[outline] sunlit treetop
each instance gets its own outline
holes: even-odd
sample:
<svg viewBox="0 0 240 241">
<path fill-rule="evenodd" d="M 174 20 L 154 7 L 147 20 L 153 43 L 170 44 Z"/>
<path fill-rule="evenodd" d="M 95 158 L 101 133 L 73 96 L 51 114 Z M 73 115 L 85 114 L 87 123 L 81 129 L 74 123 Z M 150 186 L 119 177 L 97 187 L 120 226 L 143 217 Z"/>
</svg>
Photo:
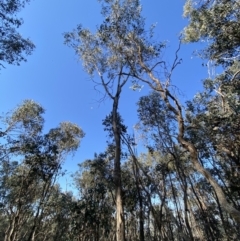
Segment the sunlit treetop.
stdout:
<svg viewBox="0 0 240 241">
<path fill-rule="evenodd" d="M 234 60 L 239 60 L 240 56 L 240 39 L 239 35 L 240 27 L 240 2 L 237 0 L 206 0 L 202 1 L 196 0 L 187 0 L 184 7 L 184 16 L 188 18 L 189 22 L 188 26 L 184 28 L 184 42 L 194 42 L 201 41 L 206 43 L 206 47 L 204 53 L 204 57 L 215 61 L 219 64 L 232 64 Z"/>
</svg>

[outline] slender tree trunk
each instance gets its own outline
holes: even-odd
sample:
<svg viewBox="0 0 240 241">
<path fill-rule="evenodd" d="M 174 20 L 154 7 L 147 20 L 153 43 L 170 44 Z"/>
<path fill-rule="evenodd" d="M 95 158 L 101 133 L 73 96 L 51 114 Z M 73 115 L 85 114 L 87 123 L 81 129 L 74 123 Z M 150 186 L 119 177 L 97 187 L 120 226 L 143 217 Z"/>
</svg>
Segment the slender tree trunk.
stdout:
<svg viewBox="0 0 240 241">
<path fill-rule="evenodd" d="M 120 96 L 120 90 L 119 90 L 116 95 L 114 99 L 113 105 L 112 116 L 112 125 L 115 143 L 115 149 L 114 170 L 114 178 L 115 186 L 116 206 L 116 235 L 117 241 L 125 241 L 125 230 L 124 217 L 124 213 L 122 195 L 122 191 L 121 170 L 121 134 L 119 128 L 119 120 L 117 111 L 118 107 L 118 101 Z"/>
<path fill-rule="evenodd" d="M 144 241 L 144 222 L 143 207 L 143 202 L 141 193 L 139 189 L 139 186 L 138 188 L 139 204 L 139 210 L 140 208 L 139 213 L 140 211 L 139 216 L 139 225 L 140 237 L 139 241 Z"/>
<path fill-rule="evenodd" d="M 20 206 L 19 211 L 18 209 L 11 220 L 10 218 L 10 223 L 5 233 L 4 241 L 14 241 L 19 228 L 18 221 L 19 223 L 21 218 L 20 215 L 20 211 L 21 207 Z"/>
<path fill-rule="evenodd" d="M 51 179 L 45 183 L 45 184 L 42 191 L 41 196 L 37 210 L 37 211 L 34 218 L 33 225 L 30 231 L 30 234 L 27 240 L 30 241 L 34 241 L 35 239 L 36 231 L 39 227 L 40 223 L 42 219 L 43 212 L 44 206 L 47 201 L 46 196 L 49 195 L 49 191 L 51 183 Z"/>
<path fill-rule="evenodd" d="M 180 228 L 180 230 L 184 231 L 182 230 L 184 230 L 183 227 L 181 219 L 179 207 L 178 206 L 176 194 L 177 190 L 176 189 L 175 190 L 172 182 L 172 178 L 170 173 L 169 178 L 170 178 L 171 190 L 172 188 L 173 201 L 175 205 L 175 207 L 177 214 L 177 218 L 175 218 L 179 221 L 177 221 Z"/>
<path fill-rule="evenodd" d="M 227 241 L 229 241 L 227 228 L 226 227 L 226 222 L 225 222 L 223 214 L 222 209 L 219 203 L 218 197 L 215 192 L 216 200 L 216 201 L 218 208 L 219 212 L 223 227 L 225 234 L 225 238 L 226 236 Z"/>
<path fill-rule="evenodd" d="M 139 169 L 137 165 L 133 161 L 132 165 L 133 171 L 135 178 L 135 182 L 137 190 L 138 195 L 139 207 L 139 241 L 144 241 L 144 222 L 143 205 L 143 199 L 140 187 L 140 178 Z"/>
<path fill-rule="evenodd" d="M 177 159 L 175 159 L 176 161 L 177 173 L 178 171 L 179 178 L 182 184 L 183 193 L 184 197 L 183 196 L 184 204 L 184 217 L 186 226 L 190 237 L 192 241 L 194 241 L 194 239 L 191 227 L 189 221 L 188 214 L 189 210 L 188 205 L 188 194 L 187 196 L 188 184 L 186 178 L 186 176 L 182 167 L 177 161 Z M 174 157 L 176 158 L 175 155 Z"/>
</svg>

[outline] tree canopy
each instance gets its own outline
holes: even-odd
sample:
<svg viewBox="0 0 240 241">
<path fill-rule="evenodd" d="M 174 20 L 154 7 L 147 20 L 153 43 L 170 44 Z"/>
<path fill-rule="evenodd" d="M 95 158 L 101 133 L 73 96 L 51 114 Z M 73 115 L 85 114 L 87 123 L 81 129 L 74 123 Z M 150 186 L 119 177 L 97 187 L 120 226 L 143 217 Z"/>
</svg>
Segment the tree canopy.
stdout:
<svg viewBox="0 0 240 241">
<path fill-rule="evenodd" d="M 147 28 L 142 12 L 142 6 L 138 0 L 100 0 L 102 21 L 94 31 L 80 24 L 72 31 L 64 34 L 66 44 L 74 50 L 94 85 L 103 92 L 103 99 L 112 103 L 106 118 L 102 120 L 103 128 L 107 133 L 106 148 L 91 158 L 79 161 L 78 168 L 73 176 L 76 194 L 63 190 L 57 180 L 66 173 L 61 167 L 67 155 L 76 152 L 85 134 L 79 126 L 70 122 L 62 122 L 56 127 L 44 133 L 44 108 L 33 100 L 26 100 L 13 111 L 2 115 L 0 153 L 0 241 L 38 241 L 42 240 L 101 241 L 203 241 L 207 240 L 236 241 L 240 239 L 240 132 L 240 97 L 239 38 L 238 34 L 239 22 L 239 1 L 211 0 L 196 1 L 186 0 L 184 7 L 184 16 L 189 20 L 187 25 L 182 31 L 182 35 L 171 64 L 166 60 L 164 54 L 166 43 L 154 37 L 154 26 Z M 204 41 L 203 49 L 199 49 L 199 56 L 217 66 L 221 65 L 221 73 L 203 80 L 203 87 L 193 98 L 186 101 L 179 95 L 173 78 L 176 68 L 181 68 L 181 45 Z M 120 107 L 127 85 L 133 90 L 140 89 L 144 83 L 151 90 L 141 95 L 136 105 L 137 118 L 133 136 L 126 123 L 128 116 L 124 116 Z M 4 10 L 12 13 L 24 6 L 27 2 L 9 1 Z M 95 143 L 100 141 L 97 136 L 92 145 L 94 154 Z"/>
<path fill-rule="evenodd" d="M 17 13 L 31 0 L 3 0 L 0 4 L 0 19 L 1 23 L 0 32 L 0 67 L 4 67 L 4 63 L 11 64 L 15 64 L 19 65 L 21 61 L 27 61 L 25 56 L 30 54 L 35 47 L 33 43 L 28 39 L 23 38 L 17 30 L 23 23 L 23 20 L 17 17 Z"/>
<path fill-rule="evenodd" d="M 184 39 L 186 42 L 205 41 L 206 43 L 206 48 L 204 54 L 207 58 L 215 61 L 219 64 L 230 64 L 234 62 L 234 60 L 239 60 L 239 51 L 240 41 L 238 33 L 240 28 L 239 19 L 240 21 L 239 5 L 239 1 L 235 0 L 224 0 L 208 1 L 206 0 L 202 1 L 198 1 L 187 0 L 184 7 L 184 16 L 189 19 L 189 24 L 185 27 L 184 32 Z"/>
</svg>

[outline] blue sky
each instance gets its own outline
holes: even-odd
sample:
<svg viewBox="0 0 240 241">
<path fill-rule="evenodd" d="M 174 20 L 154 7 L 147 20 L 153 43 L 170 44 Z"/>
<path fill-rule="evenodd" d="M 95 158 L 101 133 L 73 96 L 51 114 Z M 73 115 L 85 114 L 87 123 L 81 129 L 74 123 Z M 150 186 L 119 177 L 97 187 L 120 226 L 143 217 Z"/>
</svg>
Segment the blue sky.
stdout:
<svg viewBox="0 0 240 241">
<path fill-rule="evenodd" d="M 94 85 L 87 74 L 83 71 L 82 66 L 73 50 L 63 44 L 63 33 L 72 30 L 80 23 L 84 26 L 94 31 L 96 25 L 101 25 L 100 6 L 97 0 L 32 0 L 19 14 L 25 22 L 19 31 L 25 37 L 29 37 L 37 47 L 32 55 L 27 58 L 27 62 L 17 66 L 8 66 L 0 72 L 0 113 L 11 110 L 26 99 L 32 99 L 41 104 L 46 109 L 45 120 L 45 130 L 55 127 L 62 121 L 70 121 L 79 125 L 86 134 L 78 151 L 75 156 L 67 158 L 64 168 L 73 174 L 77 169 L 77 164 L 91 157 L 96 153 L 106 150 L 106 134 L 103 130 L 102 121 L 111 109 L 111 101 L 99 102 L 101 95 L 94 90 Z M 182 16 L 184 0 L 142 0 L 143 14 L 146 19 L 147 25 L 157 22 L 155 39 L 168 41 L 168 47 L 164 56 L 165 60 L 171 62 L 178 45 L 178 36 L 187 22 Z M 207 76 L 207 69 L 201 66 L 202 60 L 193 56 L 194 49 L 202 47 L 198 44 L 183 45 L 179 54 L 183 61 L 173 75 L 173 83 L 183 92 L 180 98 L 184 101 L 192 98 L 196 91 L 201 90 L 201 80 Z M 137 121 L 136 112 L 136 103 L 141 95 L 149 92 L 149 88 L 145 86 L 141 92 L 132 92 L 129 84 L 124 91 L 120 103 L 120 111 L 125 122 L 129 127 L 130 134 L 133 126 Z"/>
</svg>

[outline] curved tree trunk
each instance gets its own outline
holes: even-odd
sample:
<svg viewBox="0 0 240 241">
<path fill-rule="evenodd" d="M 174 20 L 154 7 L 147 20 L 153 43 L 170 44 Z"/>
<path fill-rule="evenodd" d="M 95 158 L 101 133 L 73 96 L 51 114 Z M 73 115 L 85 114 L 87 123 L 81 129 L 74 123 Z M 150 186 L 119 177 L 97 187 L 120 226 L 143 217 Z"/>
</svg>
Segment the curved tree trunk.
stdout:
<svg viewBox="0 0 240 241">
<path fill-rule="evenodd" d="M 177 119 L 178 125 L 178 140 L 181 145 L 189 152 L 191 157 L 191 161 L 195 170 L 202 174 L 211 185 L 214 189 L 217 195 L 220 204 L 223 209 L 231 215 L 238 224 L 240 224 L 240 211 L 239 211 L 232 206 L 227 200 L 225 195 L 222 189 L 217 182 L 212 176 L 209 171 L 206 170 L 199 161 L 198 158 L 198 152 L 195 146 L 191 143 L 185 140 L 184 135 L 184 119 L 183 119 L 181 107 L 177 99 L 170 94 L 167 90 L 164 90 L 163 96 L 168 108 L 172 113 L 174 113 Z M 176 108 L 173 107 L 170 103 L 168 98 L 172 99 L 176 106 Z"/>
<path fill-rule="evenodd" d="M 144 59 L 142 53 L 142 48 L 140 44 L 138 44 L 138 58 L 139 64 L 145 71 L 149 75 L 150 80 L 144 80 L 139 76 L 135 75 L 139 80 L 143 81 L 149 85 L 152 89 L 158 92 L 165 103 L 168 109 L 175 117 L 177 122 L 178 128 L 178 142 L 182 145 L 185 150 L 189 152 L 191 157 L 191 161 L 195 170 L 204 176 L 214 189 L 218 197 L 219 202 L 222 208 L 223 209 L 232 216 L 237 223 L 240 224 L 240 212 L 236 209 L 228 202 L 224 193 L 222 189 L 215 179 L 211 175 L 200 163 L 198 157 L 198 152 L 195 146 L 191 142 L 187 141 L 184 137 L 185 132 L 184 127 L 185 126 L 182 111 L 182 107 L 177 98 L 172 95 L 167 88 L 171 77 L 171 73 L 178 64 L 179 63 L 177 55 L 179 48 L 176 53 L 176 57 L 167 80 L 166 86 L 163 86 L 159 79 L 155 77 L 151 69 L 144 63 Z"/>
</svg>

